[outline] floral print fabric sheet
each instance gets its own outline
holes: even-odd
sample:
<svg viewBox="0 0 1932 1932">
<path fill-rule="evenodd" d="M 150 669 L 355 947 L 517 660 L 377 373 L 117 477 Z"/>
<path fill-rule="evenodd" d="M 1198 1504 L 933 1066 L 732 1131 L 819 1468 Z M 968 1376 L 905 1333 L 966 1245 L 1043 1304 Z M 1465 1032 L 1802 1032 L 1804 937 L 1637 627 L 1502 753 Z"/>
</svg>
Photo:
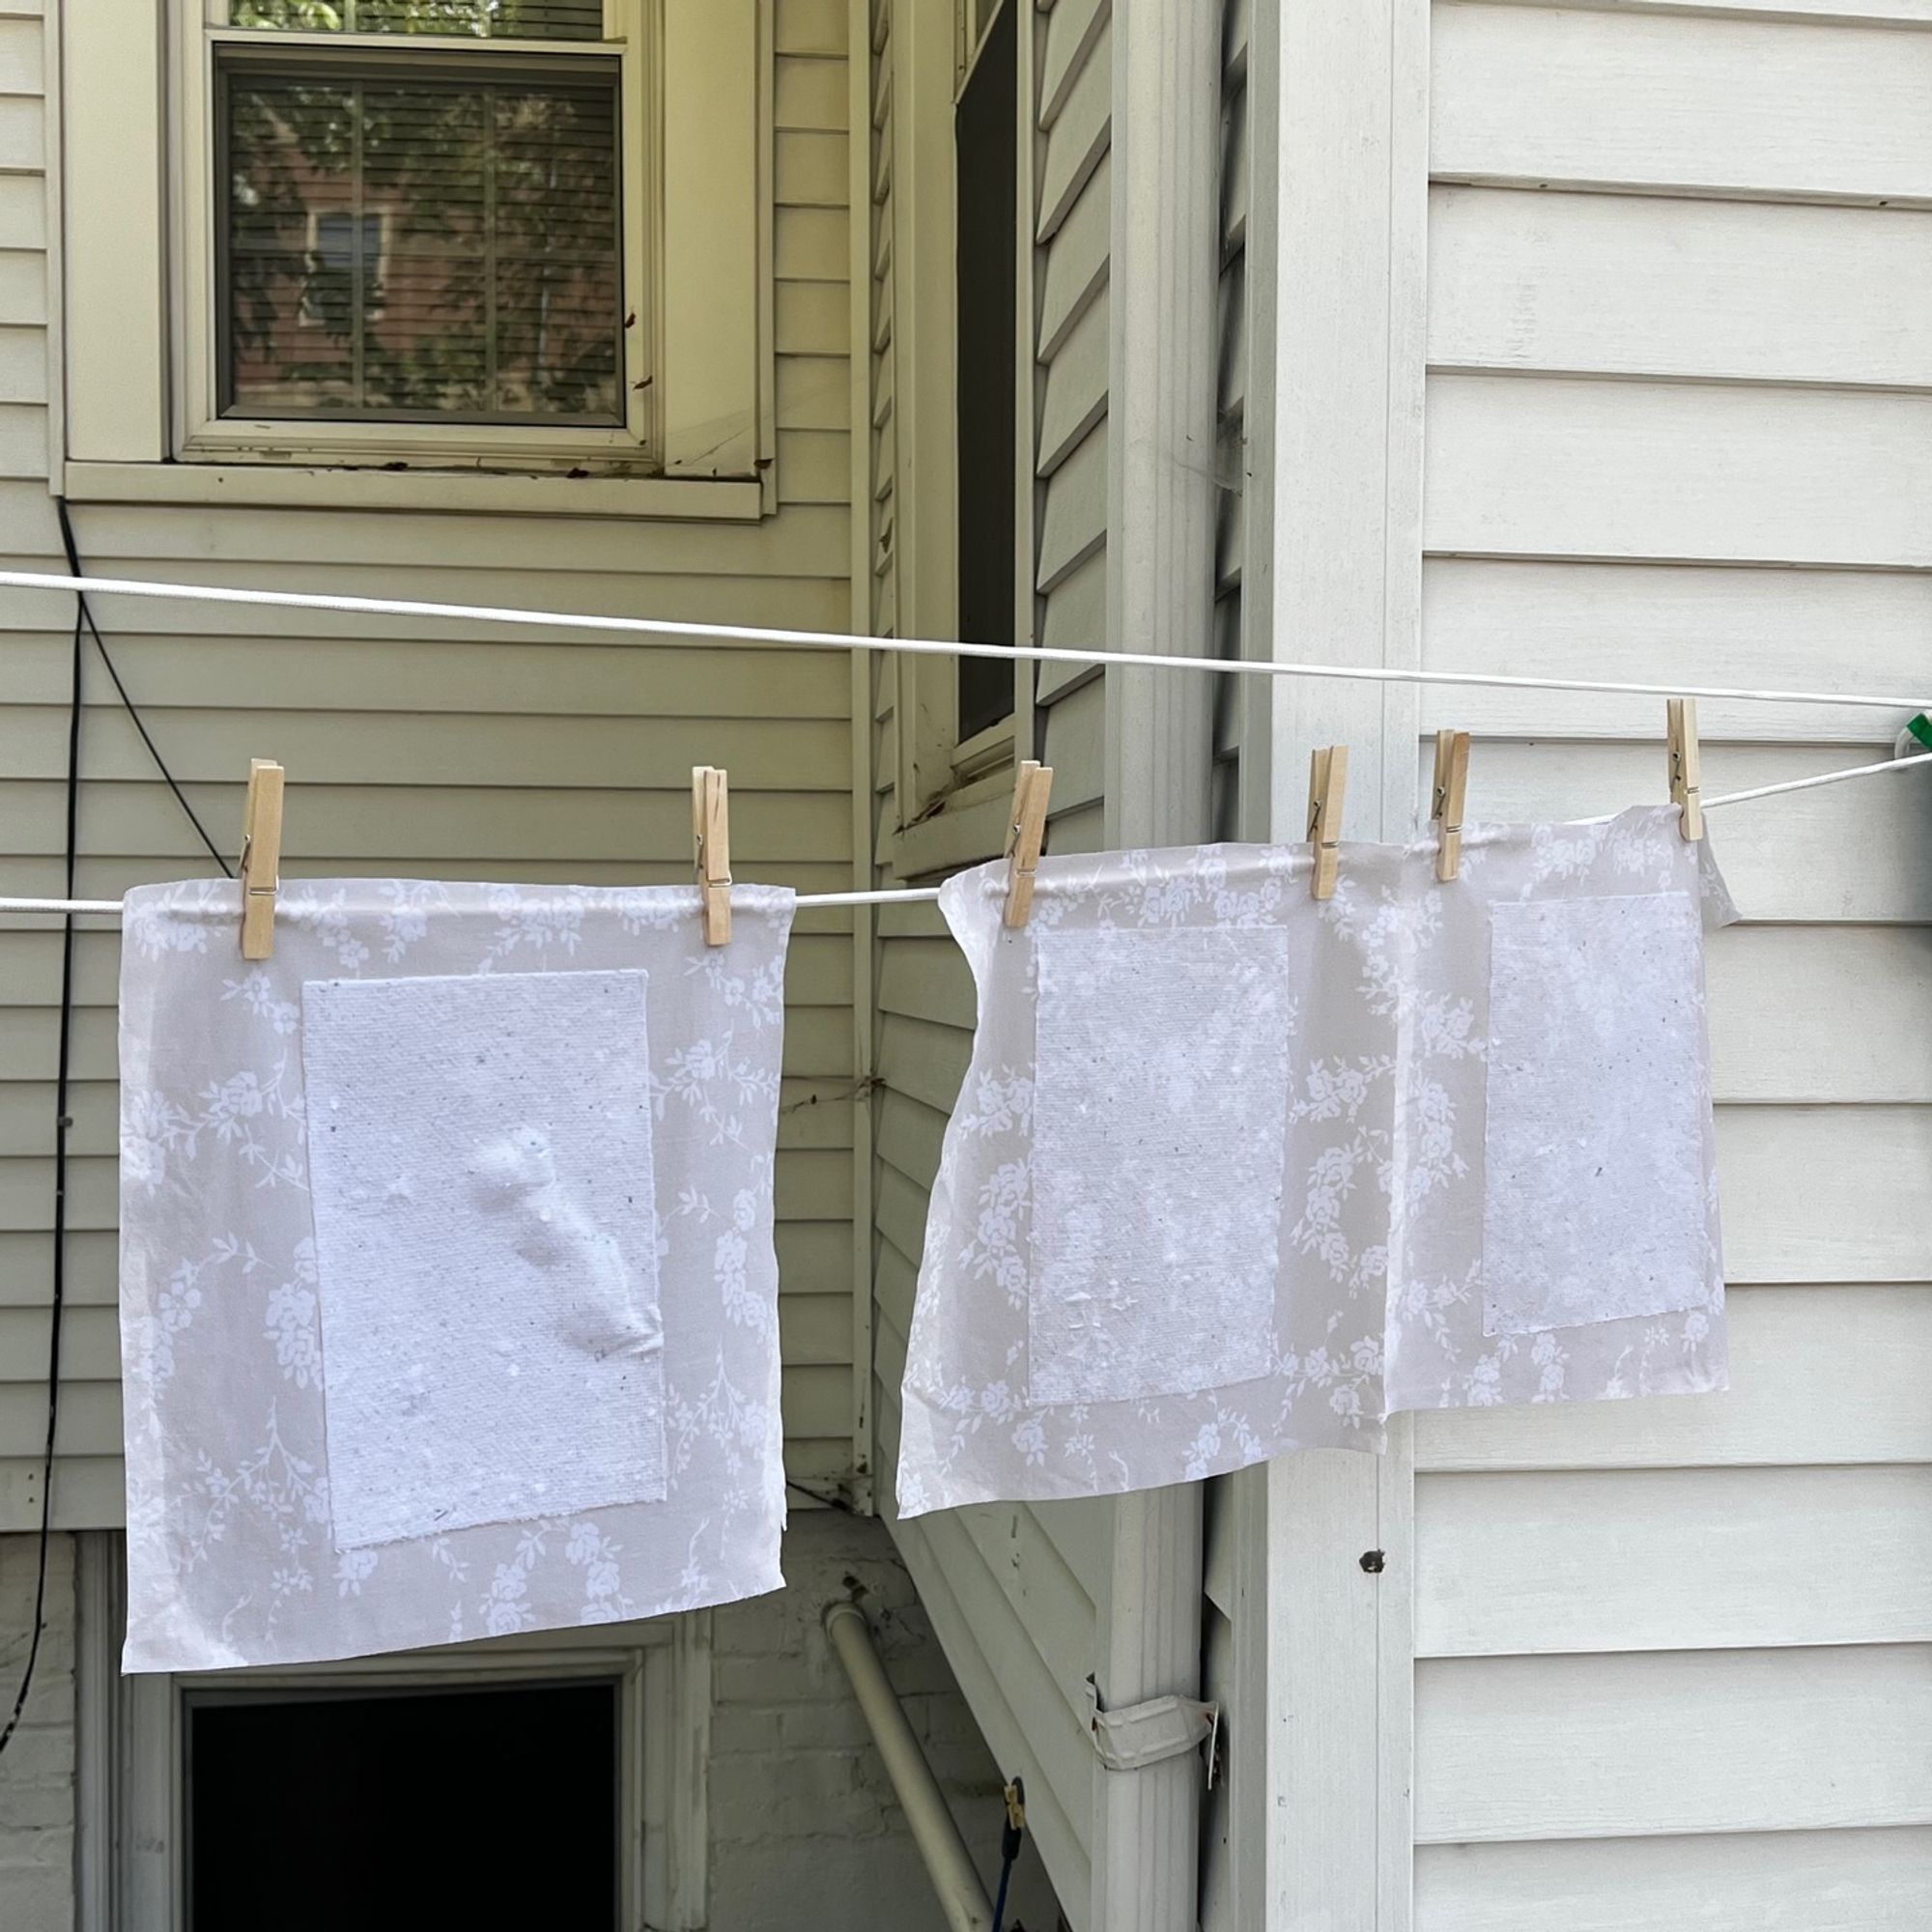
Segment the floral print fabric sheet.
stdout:
<svg viewBox="0 0 1932 1932">
<path fill-rule="evenodd" d="M 122 1311 L 128 1521 L 128 1670 L 185 1670 L 344 1658 L 521 1631 L 632 1620 L 776 1589 L 784 1515 L 773 1192 L 789 891 L 736 887 L 732 944 L 704 948 L 695 889 L 594 889 L 359 880 L 285 882 L 278 900 L 273 959 L 257 965 L 240 956 L 240 890 L 230 881 L 139 888 L 126 899 L 122 988 Z M 345 981 L 383 1001 L 377 985 L 557 975 L 559 1016 L 614 975 L 648 995 L 647 1129 L 622 1144 L 648 1150 L 649 1261 L 574 1216 L 546 1172 L 519 1190 L 518 1176 L 542 1150 L 518 1139 L 477 1184 L 508 1183 L 498 1217 L 526 1257 L 581 1246 L 582 1265 L 555 1270 L 556 1305 L 532 1311 L 570 1342 L 614 1258 L 627 1262 L 629 1288 L 599 1319 L 648 1372 L 636 1393 L 648 1449 L 627 1501 L 552 1508 L 486 1484 L 504 1520 L 366 1542 L 368 1521 L 338 1534 L 328 1483 L 329 1250 L 317 1247 L 303 1033 L 304 989 Z M 540 1113 L 545 1050 L 518 1020 L 516 1058 Z M 389 1529 L 431 1517 L 448 1498 L 424 1494 L 394 1515 Z M 611 1387 L 602 1383 L 584 1428 L 610 1433 Z M 504 1010 L 539 1010 L 545 1003 L 532 977 Z M 549 1098 L 582 1103 L 589 1081 L 570 1074 Z M 556 1069 L 579 1065 L 582 1042 L 557 1042 Z M 318 1116 L 356 1104 L 353 1080 Z M 419 1053 L 447 1052 L 438 1034 L 418 1037 Z M 482 1103 L 456 1124 L 492 1125 Z"/>
<path fill-rule="evenodd" d="M 975 974 L 980 1021 L 932 1195 L 904 1380 L 897 1505 L 903 1517 L 978 1501 L 1105 1494 L 1209 1477 L 1300 1447 L 1380 1448 L 1386 1415 L 1400 1409 L 1692 1392 L 1725 1385 L 1721 1283 L 1700 930 L 1737 917 L 1705 842 L 1685 842 L 1674 807 L 1587 824 L 1466 828 L 1458 881 L 1435 879 L 1435 845 L 1344 845 L 1335 897 L 1311 898 L 1308 847 L 1221 846 L 1043 860 L 1028 927 L 1002 926 L 1003 867 L 980 867 L 947 884 L 940 905 Z M 1175 1107 L 1188 1111 L 1188 1042 L 1205 1042 L 1197 1071 L 1247 1093 L 1251 1136 L 1270 1166 L 1275 1264 L 1250 1345 L 1261 1372 L 1122 1395 L 1100 1374 L 1086 1390 L 1063 1390 L 1036 1358 L 1043 1296 L 1066 1306 L 1065 1238 L 1037 1230 L 1037 1207 L 1074 1198 L 1058 1135 L 1078 1066 L 1051 1007 L 1052 960 L 1072 934 L 1133 934 L 1151 960 L 1165 939 L 1198 952 L 1207 934 L 1230 935 L 1212 998 L 1152 1038 L 1150 1001 L 1094 997 L 1081 1039 L 1096 1104 L 1118 1104 L 1116 1058 L 1156 1067 Z M 1159 1194 L 1158 1251 L 1199 1265 L 1228 1237 L 1230 1188 L 1254 1192 L 1255 1147 L 1233 1168 L 1217 1097 L 1184 1174 L 1169 1160 Z M 1089 1302 L 1117 1333 L 1154 1312 L 1126 1353 L 1181 1359 L 1190 1301 L 1138 1279 L 1125 1313 L 1092 1283 Z M 1148 1186 L 1090 1135 L 1075 1144 L 1091 1223 L 1148 1230 Z M 1628 1190 L 1648 1170 L 1667 1181 L 1668 1208 Z M 1533 1079 L 1539 1043 L 1557 1078 Z M 1251 1283 L 1234 1312 L 1256 1315 Z M 1645 1123 L 1668 1151 L 1658 1167 Z M 1210 1308 L 1209 1342 L 1230 1311 Z M 1553 1262 L 1560 1278 L 1524 1279 Z"/>
</svg>

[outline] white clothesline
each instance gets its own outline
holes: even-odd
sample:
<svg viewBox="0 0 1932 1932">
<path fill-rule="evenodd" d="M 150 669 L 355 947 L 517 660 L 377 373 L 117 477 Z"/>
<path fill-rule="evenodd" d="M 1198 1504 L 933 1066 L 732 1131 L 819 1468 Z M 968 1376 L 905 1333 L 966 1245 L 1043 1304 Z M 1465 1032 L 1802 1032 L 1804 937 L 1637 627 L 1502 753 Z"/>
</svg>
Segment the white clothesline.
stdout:
<svg viewBox="0 0 1932 1932">
<path fill-rule="evenodd" d="M 1540 690 L 1739 701 L 1854 706 L 1913 713 L 1925 709 L 1927 696 L 1758 689 L 1210 657 L 911 639 L 502 607 L 208 585 L 17 571 L 0 571 L 0 587 L 335 611 L 355 614 L 424 618 L 780 645 L 810 649 L 887 652 L 1202 671 L 1215 674 L 1322 678 L 1381 683 Z"/>
<path fill-rule="evenodd" d="M 1889 774 L 1932 764 L 1932 751 L 1904 758 L 1841 769 L 1803 779 L 1779 782 L 1703 799 L 1703 809 L 1707 810 L 1863 778 Z M 799 910 L 933 901 L 939 897 L 939 887 L 925 887 L 799 895 L 794 903 Z M 119 915 L 123 901 L 40 898 L 0 896 L 0 913 L 94 914 Z M 1036 893 L 1051 893 L 1054 881 L 1043 877 L 1036 883 Z M 1604 819 L 1577 821 L 1596 824 Z"/>
<path fill-rule="evenodd" d="M 0 570 L 0 586 L 195 602 L 315 610 L 360 614 L 458 620 L 771 644 L 812 649 L 840 649 L 1200 670 L 1216 673 L 1325 678 L 1385 683 L 1434 684 L 1731 700 L 1842 705 L 1911 711 L 1920 708 L 1920 698 L 1892 696 L 1667 684 L 1217 658 L 907 639 L 550 611 Z M 1932 762 L 1930 753 L 1754 788 L 1703 801 L 1707 810 Z M 931 901 L 938 888 L 903 888 L 799 895 L 799 909 Z M 119 914 L 119 900 L 65 900 L 0 896 L 0 913 Z"/>
</svg>

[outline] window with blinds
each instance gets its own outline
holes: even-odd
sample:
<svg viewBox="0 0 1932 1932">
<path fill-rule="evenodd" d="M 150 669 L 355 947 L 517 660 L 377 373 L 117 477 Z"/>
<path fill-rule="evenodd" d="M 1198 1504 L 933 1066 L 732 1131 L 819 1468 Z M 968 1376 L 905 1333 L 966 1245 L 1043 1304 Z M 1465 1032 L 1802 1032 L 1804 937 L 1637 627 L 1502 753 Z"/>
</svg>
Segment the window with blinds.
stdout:
<svg viewBox="0 0 1932 1932">
<path fill-rule="evenodd" d="M 315 32 L 424 34 L 506 39 L 599 41 L 603 31 L 603 0 L 231 0 L 229 23 L 237 27 L 293 29 Z"/>
<path fill-rule="evenodd" d="M 224 416 L 608 427 L 625 421 L 621 62 L 594 48 L 602 34 L 601 0 L 235 0 L 232 25 L 287 31 L 215 45 L 217 406 Z"/>
</svg>

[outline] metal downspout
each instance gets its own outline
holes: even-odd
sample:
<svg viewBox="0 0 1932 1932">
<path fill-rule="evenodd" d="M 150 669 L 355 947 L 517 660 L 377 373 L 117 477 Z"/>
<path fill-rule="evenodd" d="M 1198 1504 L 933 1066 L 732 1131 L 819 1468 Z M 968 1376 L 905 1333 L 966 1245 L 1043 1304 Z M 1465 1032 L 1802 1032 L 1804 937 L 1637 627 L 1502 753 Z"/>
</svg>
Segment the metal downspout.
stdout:
<svg viewBox="0 0 1932 1932">
<path fill-rule="evenodd" d="M 855 1603 L 838 1600 L 825 1609 L 823 1621 L 830 1642 L 846 1671 L 952 1932 L 992 1932 L 991 1903 L 941 1791 L 882 1664 L 868 1622 Z"/>
</svg>

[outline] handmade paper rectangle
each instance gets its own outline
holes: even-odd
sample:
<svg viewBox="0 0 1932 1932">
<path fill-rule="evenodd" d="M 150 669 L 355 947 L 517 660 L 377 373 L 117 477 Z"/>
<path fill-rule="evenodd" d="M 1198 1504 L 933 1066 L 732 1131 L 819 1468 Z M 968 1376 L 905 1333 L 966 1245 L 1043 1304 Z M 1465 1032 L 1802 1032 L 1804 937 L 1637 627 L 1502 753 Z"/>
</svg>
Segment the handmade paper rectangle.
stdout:
<svg viewBox="0 0 1932 1932">
<path fill-rule="evenodd" d="M 1497 904 L 1491 913 L 1490 1024 L 1483 1217 L 1484 1333 L 1518 1334 L 1701 1308 L 1709 1301 L 1711 1183 L 1704 1128 L 1710 1106 L 1698 909 L 1688 894 L 1586 897 Z"/>
<path fill-rule="evenodd" d="M 1267 1375 L 1272 1357 L 1292 1028 L 1287 932 L 1280 927 L 1042 930 L 1037 935 L 1037 1091 L 1035 1094 L 1028 1389 L 1037 1404 L 1076 1404 L 1210 1390 Z"/>
<path fill-rule="evenodd" d="M 663 1338 L 659 1316 L 645 973 L 617 971 L 304 982 L 302 1017 L 330 1509 L 335 1546 L 353 1548 L 483 1524 L 556 1517 L 665 1495 Z"/>
</svg>

